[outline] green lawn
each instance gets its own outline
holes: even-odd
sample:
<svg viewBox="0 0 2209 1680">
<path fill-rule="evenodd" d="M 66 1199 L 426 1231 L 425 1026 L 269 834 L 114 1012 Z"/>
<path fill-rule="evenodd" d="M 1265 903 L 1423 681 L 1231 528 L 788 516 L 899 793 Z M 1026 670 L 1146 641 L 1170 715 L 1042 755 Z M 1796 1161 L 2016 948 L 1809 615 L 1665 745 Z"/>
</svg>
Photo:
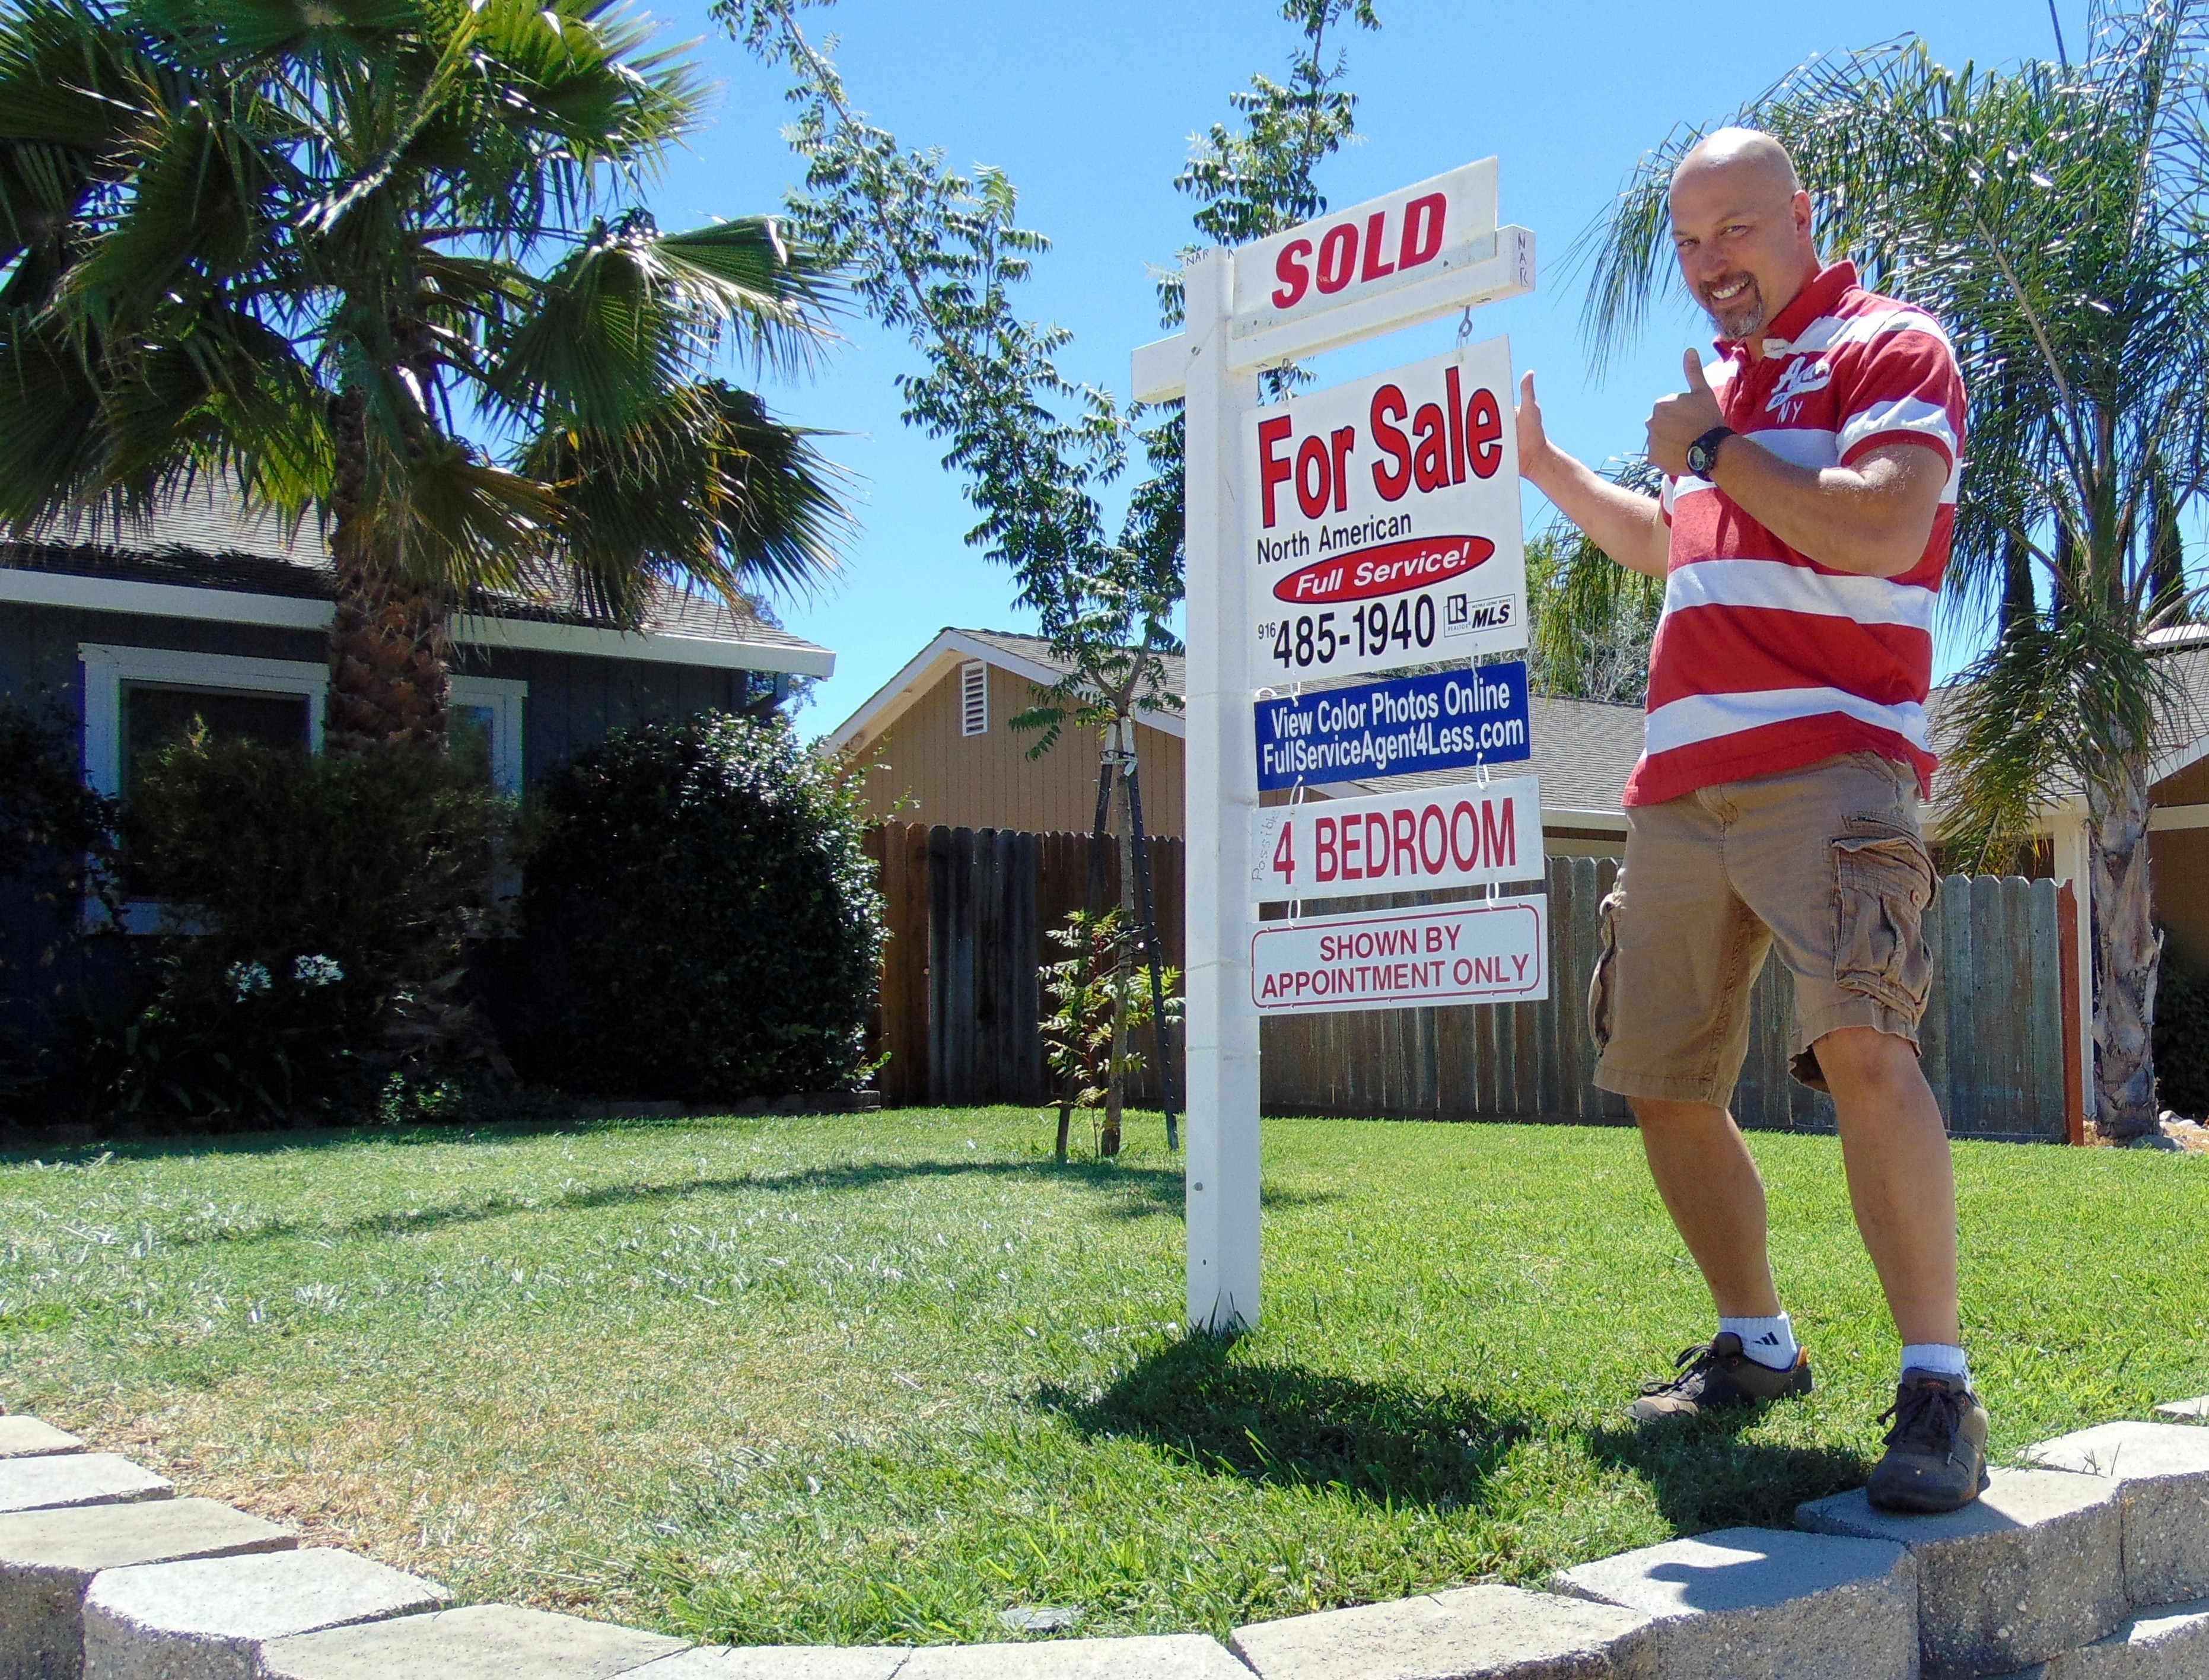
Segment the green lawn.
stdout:
<svg viewBox="0 0 2209 1680">
<path fill-rule="evenodd" d="M 1203 1629 L 1485 1577 L 1530 1583 L 1553 1568 L 1718 1524 L 1785 1521 L 1794 1502 L 1851 1484 L 1875 1453 L 1896 1352 L 1869 1267 L 1855 1241 L 1831 1140 L 1761 1135 L 1782 1286 L 1818 1370 L 1819 1394 L 1741 1429 L 1633 1433 L 1620 1420 L 1632 1388 L 1708 1330 L 1704 1298 L 1624 1131 L 1317 1121 L 1267 1123 L 1266 1326 L 1229 1348 L 1181 1337 L 1180 1173 L 1148 1121 L 1120 1164 L 1054 1166 L 1037 1116 L 1000 1110 L 504 1129 L 474 1135 L 337 1134 L 0 1158 L 0 1395 L 222 1496 L 485 1598 L 514 1598 L 742 1642 L 1002 1638 L 996 1612 L 1014 1605 L 1079 1605 L 1085 1632 Z M 1998 1450 L 2209 1388 L 2209 1158 L 1963 1144 L 1967 1331 Z"/>
</svg>

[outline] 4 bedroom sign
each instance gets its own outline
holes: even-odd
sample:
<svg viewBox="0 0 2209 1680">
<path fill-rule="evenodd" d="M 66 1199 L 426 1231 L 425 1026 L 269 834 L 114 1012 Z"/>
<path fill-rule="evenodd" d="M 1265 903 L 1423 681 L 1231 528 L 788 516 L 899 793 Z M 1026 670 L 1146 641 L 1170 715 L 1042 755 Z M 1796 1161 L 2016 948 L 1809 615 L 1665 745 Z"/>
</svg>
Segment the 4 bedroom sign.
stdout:
<svg viewBox="0 0 2209 1680">
<path fill-rule="evenodd" d="M 1508 420 L 1511 373 L 1508 341 L 1499 339 L 1249 413 L 1243 424 L 1244 506 L 1254 526 L 1244 556 L 1258 585 L 1250 593 L 1258 666 L 1277 681 L 1361 673 L 1519 647 L 1526 643 L 1525 573 L 1514 439 Z"/>
</svg>

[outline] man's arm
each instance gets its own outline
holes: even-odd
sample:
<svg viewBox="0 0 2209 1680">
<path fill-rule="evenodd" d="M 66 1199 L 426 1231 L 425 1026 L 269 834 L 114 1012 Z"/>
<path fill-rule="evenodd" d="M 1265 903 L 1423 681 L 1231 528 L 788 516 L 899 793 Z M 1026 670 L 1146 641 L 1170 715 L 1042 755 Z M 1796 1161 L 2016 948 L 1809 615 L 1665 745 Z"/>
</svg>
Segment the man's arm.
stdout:
<svg viewBox="0 0 2209 1680">
<path fill-rule="evenodd" d="M 1849 467 L 1809 468 L 1786 461 L 1748 437 L 1737 436 L 1720 445 L 1712 479 L 1740 508 L 1787 545 L 1824 565 L 1858 575 L 1892 577 L 1911 570 L 1922 561 L 1948 475 L 1948 463 L 1937 448 L 1900 443 L 1882 445 Z M 1649 455 L 1653 463 L 1676 476 L 1687 473 L 1687 446 L 1724 419 L 1692 350 L 1684 359 L 1690 388 L 1658 402 L 1649 421 Z"/>
<path fill-rule="evenodd" d="M 1520 472 L 1607 555 L 1622 565 L 1653 577 L 1664 578 L 1667 570 L 1670 536 L 1655 499 L 1622 488 L 1553 446 L 1547 440 L 1535 394 L 1532 372 L 1522 377 L 1520 402 L 1515 411 L 1517 450 Z"/>
</svg>

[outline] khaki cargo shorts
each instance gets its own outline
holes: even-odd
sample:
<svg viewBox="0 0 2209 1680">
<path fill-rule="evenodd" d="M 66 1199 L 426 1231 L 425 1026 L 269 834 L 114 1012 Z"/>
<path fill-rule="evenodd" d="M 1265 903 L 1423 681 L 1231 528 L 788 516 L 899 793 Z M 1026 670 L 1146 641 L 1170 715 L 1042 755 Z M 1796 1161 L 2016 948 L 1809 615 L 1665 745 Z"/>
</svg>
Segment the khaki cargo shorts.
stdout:
<svg viewBox="0 0 2209 1680">
<path fill-rule="evenodd" d="M 1620 1095 L 1727 1104 L 1747 1056 L 1751 990 L 1773 943 L 1796 980 L 1792 1074 L 1807 1086 L 1827 1088 L 1810 1046 L 1841 1027 L 1868 1026 L 1917 1045 L 1932 965 L 1922 924 L 1937 880 L 1917 821 L 1917 772 L 1873 753 L 1857 752 L 1767 778 L 1711 786 L 1662 804 L 1630 809 L 1625 864 L 1601 911 L 1600 952 L 1589 992 L 1590 1027 L 1601 1052 L 1594 1083 Z"/>
</svg>

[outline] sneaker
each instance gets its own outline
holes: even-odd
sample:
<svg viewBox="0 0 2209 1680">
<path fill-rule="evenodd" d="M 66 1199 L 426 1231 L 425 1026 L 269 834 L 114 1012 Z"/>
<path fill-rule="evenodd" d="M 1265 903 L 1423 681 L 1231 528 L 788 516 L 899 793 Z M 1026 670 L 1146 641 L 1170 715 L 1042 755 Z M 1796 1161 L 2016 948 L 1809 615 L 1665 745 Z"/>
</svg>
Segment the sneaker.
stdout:
<svg viewBox="0 0 2209 1680">
<path fill-rule="evenodd" d="M 1899 1513 L 1935 1514 L 1956 1510 L 1976 1499 L 1989 1484 L 1985 1463 L 1989 1416 L 1963 1379 L 1914 1368 L 1903 1372 L 1894 1406 L 1881 1418 L 1894 1425 L 1885 1438 L 1888 1449 L 1873 1472 L 1866 1493 L 1875 1508 Z"/>
<path fill-rule="evenodd" d="M 1738 1335 L 1723 1331 L 1712 1342 L 1685 1349 L 1675 1360 L 1680 1373 L 1672 1379 L 1647 1384 L 1630 1409 L 1630 1416 L 1638 1422 L 1700 1417 L 1753 1406 L 1763 1401 L 1810 1394 L 1814 1386 L 1807 1352 L 1798 1349 L 1793 1365 L 1785 1370 L 1766 1366 L 1746 1355 Z"/>
</svg>

